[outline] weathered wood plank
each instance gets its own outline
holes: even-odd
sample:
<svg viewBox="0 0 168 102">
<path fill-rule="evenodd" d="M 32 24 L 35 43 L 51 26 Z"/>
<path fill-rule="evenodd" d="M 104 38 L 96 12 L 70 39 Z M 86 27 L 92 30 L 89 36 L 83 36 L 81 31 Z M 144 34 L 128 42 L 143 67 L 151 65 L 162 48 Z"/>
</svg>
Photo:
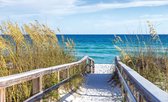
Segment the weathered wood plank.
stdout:
<svg viewBox="0 0 168 102">
<path fill-rule="evenodd" d="M 128 95 L 127 96 L 129 99 L 129 101 L 134 102 L 136 102 L 136 100 L 134 96 L 133 96 L 131 91 L 128 86 L 122 75 L 118 69 L 117 66 L 116 68 L 118 72 L 119 78 L 123 86 L 124 95 Z M 125 96 L 125 98 L 126 98 L 126 97 Z"/>
<path fill-rule="evenodd" d="M 143 77 L 135 71 L 120 61 L 119 57 L 116 57 L 115 62 L 116 60 L 116 66 L 120 67 L 119 68 L 119 72 L 123 73 L 125 79 L 123 80 L 126 80 L 125 76 L 129 78 L 129 80 L 133 83 L 133 87 L 137 89 L 135 90 L 138 91 L 133 93 L 138 93 L 138 95 L 136 95 L 136 96 L 138 100 L 140 96 L 141 99 L 138 101 L 142 101 L 144 97 L 146 101 L 155 102 L 168 102 L 168 93 L 166 93 L 166 92 L 162 90 L 158 87 Z M 142 96 L 143 94 L 143 98 Z"/>
<path fill-rule="evenodd" d="M 42 91 L 42 76 L 41 76 L 37 78 L 32 80 L 33 84 L 33 94 L 36 94 Z M 38 102 L 42 102 L 42 100 L 37 100 L 39 101 L 35 101 Z"/>
<path fill-rule="evenodd" d="M 7 87 L 21 83 L 27 81 L 37 78 L 41 76 L 43 76 L 47 74 L 49 74 L 55 72 L 59 70 L 62 70 L 67 69 L 73 66 L 77 66 L 78 65 L 84 61 L 86 61 L 88 58 L 88 56 L 86 56 L 80 60 L 76 62 L 65 64 L 51 67 L 38 69 L 29 71 L 27 72 L 16 74 L 3 77 L 0 77 L 0 88 Z"/>
<path fill-rule="evenodd" d="M 6 76 L 4 77 L 0 77 L 0 102 L 4 102 L 6 101 L 5 96 L 5 88 L 8 87 L 25 82 L 31 80 L 33 81 L 33 93 L 34 95 L 25 101 L 26 102 L 32 102 L 40 100 L 46 93 L 50 92 L 55 89 L 58 89 L 60 85 L 61 85 L 67 82 L 72 78 L 76 76 L 70 76 L 70 68 L 74 68 L 72 67 L 77 66 L 88 60 L 92 60 L 91 61 L 93 60 L 87 56 L 85 56 L 80 60 L 76 62 L 60 65 L 47 68 L 44 68 L 33 70 L 26 72 L 13 75 Z M 58 84 L 55 85 L 43 91 L 42 90 L 42 76 L 45 76 L 43 75 L 54 73 L 54 72 L 58 72 Z M 66 79 L 65 79 L 60 82 L 60 71 L 65 70 L 68 72 L 67 73 Z M 92 65 L 93 66 L 94 66 L 94 62 Z M 91 62 L 90 65 L 91 66 Z"/>
<path fill-rule="evenodd" d="M 33 94 L 35 94 L 41 91 L 42 91 L 42 76 L 38 78 L 32 80 L 33 84 Z"/>
<path fill-rule="evenodd" d="M 95 67 L 94 64 L 94 60 L 91 60 L 91 73 L 94 73 L 95 68 L 94 70 Z"/>
<path fill-rule="evenodd" d="M 53 86 L 47 89 L 45 89 L 45 90 L 38 93 L 24 101 L 25 102 L 34 102 L 41 99 L 42 97 L 53 90 L 57 89 L 62 85 L 66 83 L 70 80 L 78 75 L 77 73 L 76 75 L 74 75 L 69 78 L 65 79 L 57 84 L 53 85 Z"/>
<path fill-rule="evenodd" d="M 87 55 L 80 60 L 76 62 L 60 65 L 51 67 L 38 69 L 26 72 L 13 75 L 6 76 L 4 77 L 0 77 L 0 102 L 4 102 L 6 101 L 5 94 L 5 88 L 11 86 L 25 82 L 31 80 L 33 81 L 33 93 L 34 95 L 25 101 L 26 102 L 32 102 L 40 100 L 46 93 L 50 92 L 55 89 L 58 89 L 60 85 L 61 85 L 67 82 L 72 78 L 76 76 L 77 75 L 71 76 L 70 75 L 70 68 L 74 67 L 72 66 L 77 66 L 90 59 Z M 42 90 L 42 76 L 53 73 L 54 72 L 58 72 L 58 84 L 55 85 L 43 91 Z M 60 82 L 60 71 L 65 70 L 68 72 L 67 73 L 66 79 L 65 79 Z M 79 72 L 78 74 L 80 74 Z"/>
<path fill-rule="evenodd" d="M 0 88 L 0 102 L 6 102 L 5 92 L 5 88 Z"/>
</svg>

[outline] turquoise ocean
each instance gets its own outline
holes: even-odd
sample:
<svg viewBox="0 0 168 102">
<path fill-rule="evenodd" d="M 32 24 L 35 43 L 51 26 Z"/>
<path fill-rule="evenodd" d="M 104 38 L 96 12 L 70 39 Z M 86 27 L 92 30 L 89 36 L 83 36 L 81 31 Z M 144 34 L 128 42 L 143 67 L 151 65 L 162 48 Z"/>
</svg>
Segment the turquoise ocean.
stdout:
<svg viewBox="0 0 168 102">
<path fill-rule="evenodd" d="M 64 37 L 66 39 L 68 38 L 73 40 L 75 43 L 75 56 L 79 59 L 86 55 L 90 56 L 91 57 L 95 60 L 95 63 L 101 64 L 105 64 L 105 63 L 109 64 L 114 63 L 114 60 L 115 56 L 119 55 L 119 51 L 115 48 L 113 43 L 115 36 L 111 34 L 106 35 L 102 34 L 103 35 L 99 35 L 93 34 L 95 35 L 63 35 Z M 160 45 L 156 43 L 158 42 L 152 43 L 151 42 L 151 36 L 149 35 L 117 35 L 121 37 L 121 38 L 124 42 L 126 41 L 132 46 L 136 47 L 138 43 L 139 42 L 143 43 L 144 40 L 147 43 L 151 43 L 151 45 L 155 47 L 157 46 L 159 49 Z M 168 48 L 168 35 L 159 35 L 161 41 L 165 48 Z M 56 36 L 60 39 L 58 40 L 61 41 L 61 37 L 62 35 L 58 35 Z M 124 46 L 123 44 L 122 46 Z"/>
</svg>

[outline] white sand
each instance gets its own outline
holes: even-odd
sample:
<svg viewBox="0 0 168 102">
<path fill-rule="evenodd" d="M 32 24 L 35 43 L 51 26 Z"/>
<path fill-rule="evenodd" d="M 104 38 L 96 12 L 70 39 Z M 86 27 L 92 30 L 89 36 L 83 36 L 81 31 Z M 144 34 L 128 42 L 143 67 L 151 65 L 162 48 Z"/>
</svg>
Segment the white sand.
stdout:
<svg viewBox="0 0 168 102">
<path fill-rule="evenodd" d="M 112 75 L 113 69 L 114 66 L 110 64 L 95 64 L 95 72 L 94 74 L 90 74 L 86 76 L 86 78 L 85 82 L 78 91 L 72 94 L 68 94 L 67 97 L 60 101 L 63 102 L 116 102 L 116 101 L 120 102 L 121 97 L 120 96 L 120 91 L 118 87 L 112 88 L 111 85 L 109 85 L 108 81 Z"/>
</svg>

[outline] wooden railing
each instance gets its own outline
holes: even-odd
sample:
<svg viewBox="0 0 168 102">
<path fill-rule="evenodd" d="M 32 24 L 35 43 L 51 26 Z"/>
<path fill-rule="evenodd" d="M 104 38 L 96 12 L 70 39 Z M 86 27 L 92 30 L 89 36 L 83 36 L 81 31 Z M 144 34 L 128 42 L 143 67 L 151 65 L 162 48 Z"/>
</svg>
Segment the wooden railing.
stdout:
<svg viewBox="0 0 168 102">
<path fill-rule="evenodd" d="M 123 63 L 121 62 L 119 57 L 116 57 L 115 60 L 115 68 L 118 73 L 119 78 L 122 86 L 122 90 L 124 94 L 124 101 L 133 102 L 168 102 L 168 93 L 167 93 L 159 88 L 149 81 L 140 75 L 132 69 Z"/>
<path fill-rule="evenodd" d="M 33 70 L 26 72 L 13 75 L 6 76 L 4 77 L 0 77 L 0 102 L 6 102 L 6 88 L 10 87 L 11 86 L 15 85 L 32 80 L 33 86 L 32 84 L 33 90 L 32 88 L 34 95 L 24 101 L 26 102 L 30 102 L 41 101 L 43 96 L 55 89 L 57 89 L 62 85 L 69 81 L 76 76 L 76 74 L 71 76 L 69 73 L 70 73 L 70 69 L 74 67 L 79 65 L 84 64 L 84 68 L 81 70 L 85 70 L 80 72 L 82 73 L 77 73 L 79 74 L 90 73 L 94 73 L 94 61 L 90 57 L 86 56 L 80 60 L 76 62 L 60 65 L 47 68 L 42 68 L 34 70 Z M 56 72 L 57 72 L 58 83 L 53 86 L 52 86 L 49 88 L 42 90 L 42 79 L 44 75 L 47 75 L 52 73 Z M 66 71 L 67 75 L 67 76 L 64 80 L 60 80 L 60 71 Z"/>
</svg>

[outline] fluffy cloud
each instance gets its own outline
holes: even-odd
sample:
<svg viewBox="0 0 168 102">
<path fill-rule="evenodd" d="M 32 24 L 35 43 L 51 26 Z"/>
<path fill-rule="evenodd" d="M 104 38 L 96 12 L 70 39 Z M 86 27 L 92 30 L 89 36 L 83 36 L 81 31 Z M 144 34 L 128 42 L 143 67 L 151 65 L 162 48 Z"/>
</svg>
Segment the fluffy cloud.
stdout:
<svg viewBox="0 0 168 102">
<path fill-rule="evenodd" d="M 147 12 L 138 14 L 139 15 L 134 15 L 129 19 L 125 17 L 130 16 L 126 14 L 122 19 L 122 14 L 114 14 L 107 13 L 110 15 L 106 15 L 110 18 L 102 18 L 103 15 L 99 15 L 102 17 L 98 17 L 95 15 L 90 15 L 94 17 L 92 18 L 87 18 L 89 14 L 88 14 L 86 18 L 81 16 L 77 17 L 82 13 L 89 13 L 98 12 L 102 13 L 102 10 L 108 10 L 121 9 L 125 10 L 125 8 L 142 7 L 152 7 L 163 6 L 168 5 L 168 0 L 125 0 L 130 2 L 98 2 L 99 0 L 98 0 L 94 3 L 91 4 L 87 3 L 86 4 L 87 0 L 0 0 L 0 20 L 5 20 L 7 19 L 19 22 L 22 24 L 22 22 L 27 22 L 32 21 L 36 19 L 43 22 L 49 22 L 54 28 L 55 26 L 54 21 L 55 21 L 57 25 L 62 27 L 65 31 L 63 32 L 68 33 L 76 33 L 77 31 L 81 33 L 98 33 L 96 32 L 103 33 L 109 33 L 113 32 L 120 33 L 126 32 L 125 28 L 127 28 L 131 31 L 134 31 L 140 22 L 145 22 L 148 20 L 153 21 L 151 22 L 156 22 L 156 24 L 160 24 L 161 22 L 161 28 L 167 27 L 168 15 L 166 15 L 166 13 L 161 12 L 163 13 L 158 12 L 154 13 Z M 119 17 L 117 20 L 112 18 L 113 15 L 115 16 L 115 15 Z M 160 32 L 166 33 L 168 32 L 164 30 L 166 29 L 161 29 Z M 87 22 L 86 23 L 81 21 L 85 20 Z M 64 16 L 66 15 L 70 15 L 72 16 Z M 71 15 L 73 14 L 77 14 L 75 15 Z M 73 18 L 68 18 L 71 17 Z M 141 24 L 144 25 L 146 24 Z"/>
<path fill-rule="evenodd" d="M 118 2 L 112 3 L 97 3 L 90 5 L 78 5 L 83 3 L 83 1 L 75 0 L 40 0 L 0 0 L 0 6 L 1 8 L 6 7 L 4 8 L 11 7 L 9 8 L 10 10 L 8 11 L 12 11 L 12 8 L 19 8 L 18 9 L 19 12 L 20 7 L 25 9 L 25 12 L 21 12 L 21 14 L 26 13 L 26 9 L 30 13 L 31 10 L 33 13 L 36 12 L 42 14 L 46 14 L 59 15 L 57 16 L 64 15 L 77 13 L 81 13 L 96 12 L 101 10 L 110 9 L 127 8 L 134 7 L 148 7 L 155 6 L 168 5 L 168 1 L 166 0 L 148 0 L 138 1 L 132 0 L 131 2 L 121 3 L 116 3 Z M 16 10 L 12 12 L 17 12 L 16 9 L 13 9 Z"/>
</svg>

